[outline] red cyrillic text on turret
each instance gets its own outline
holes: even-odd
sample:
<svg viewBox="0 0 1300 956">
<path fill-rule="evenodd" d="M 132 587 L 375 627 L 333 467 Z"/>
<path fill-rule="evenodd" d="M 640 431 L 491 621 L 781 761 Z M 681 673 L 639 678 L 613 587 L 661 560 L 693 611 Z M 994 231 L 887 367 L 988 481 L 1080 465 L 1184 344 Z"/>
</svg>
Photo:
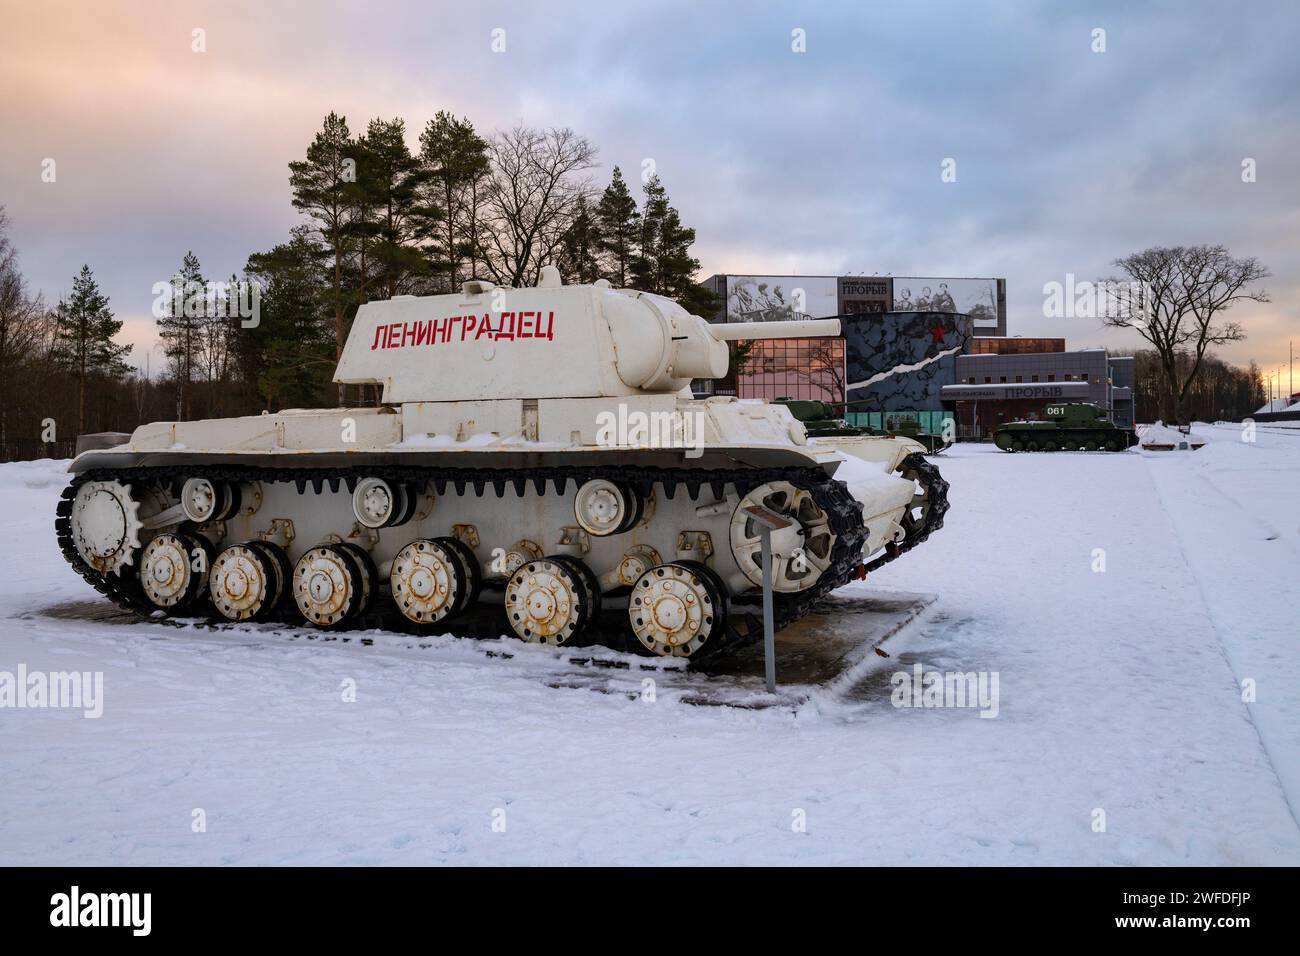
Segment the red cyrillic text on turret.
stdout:
<svg viewBox="0 0 1300 956">
<path fill-rule="evenodd" d="M 456 316 L 413 322 L 397 322 L 377 326 L 370 350 L 416 347 L 456 341 L 535 339 L 553 340 L 553 312 L 527 311 L 516 312 L 502 311 L 498 325 L 493 325 L 492 314 Z"/>
</svg>

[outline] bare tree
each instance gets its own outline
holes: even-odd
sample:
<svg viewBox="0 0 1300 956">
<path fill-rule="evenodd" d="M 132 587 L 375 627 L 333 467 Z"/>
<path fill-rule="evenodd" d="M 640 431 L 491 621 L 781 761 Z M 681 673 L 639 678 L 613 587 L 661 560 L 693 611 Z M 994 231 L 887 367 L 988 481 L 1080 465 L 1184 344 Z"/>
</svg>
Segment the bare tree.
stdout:
<svg viewBox="0 0 1300 956">
<path fill-rule="evenodd" d="M 1252 286 L 1271 274 L 1255 257 L 1233 258 L 1224 246 L 1154 247 L 1114 261 L 1128 281 L 1111 279 L 1113 307 L 1102 319 L 1107 326 L 1135 329 L 1155 349 L 1177 423 L 1184 424 L 1184 404 L 1201 370 L 1203 360 L 1210 347 L 1245 339 L 1244 328 L 1237 322 L 1221 321 L 1221 314 L 1239 300 L 1269 302 L 1266 291 Z M 1191 362 L 1180 362 L 1179 355 L 1190 355 Z"/>
<path fill-rule="evenodd" d="M 811 386 L 821 389 L 825 393 L 827 402 L 842 402 L 846 400 L 843 354 L 838 354 L 829 341 L 814 339 L 806 342 L 804 360 L 799 367 L 792 370 L 809 382 Z"/>
<path fill-rule="evenodd" d="M 8 220 L 4 208 L 0 206 L 0 458 L 4 453 L 10 438 L 9 410 L 15 405 L 15 374 L 22 364 L 35 354 L 48 336 L 50 324 L 44 304 L 38 294 L 31 294 L 18 267 L 16 250 L 9 241 L 7 233 Z"/>
<path fill-rule="evenodd" d="M 592 183 L 581 174 L 595 165 L 596 148 L 587 139 L 566 128 L 534 129 L 521 125 L 492 137 L 488 147 L 491 171 L 485 183 L 481 210 L 483 226 L 478 237 L 485 271 L 492 280 L 503 286 L 519 286 L 537 283 L 541 268 L 558 257 L 563 240 L 577 210 L 579 196 L 591 197 Z"/>
</svg>

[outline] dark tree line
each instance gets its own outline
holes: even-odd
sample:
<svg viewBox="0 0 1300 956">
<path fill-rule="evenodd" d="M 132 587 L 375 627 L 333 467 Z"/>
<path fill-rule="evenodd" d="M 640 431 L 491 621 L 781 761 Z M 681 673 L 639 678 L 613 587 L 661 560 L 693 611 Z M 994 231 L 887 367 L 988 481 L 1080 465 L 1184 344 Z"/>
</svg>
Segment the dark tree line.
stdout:
<svg viewBox="0 0 1300 956">
<path fill-rule="evenodd" d="M 712 295 L 695 284 L 699 263 L 690 253 L 696 233 L 684 225 L 657 175 L 644 180 L 640 204 L 617 166 L 603 191 L 591 179 L 597 152 L 593 143 L 569 129 L 515 127 L 485 137 L 466 119 L 441 111 L 422 130 L 413 150 L 402 118 L 372 120 L 355 135 L 344 117 L 329 113 L 301 159 L 289 164 L 290 198 L 304 219 L 280 245 L 250 255 L 239 274 L 213 283 L 192 251 L 183 256 L 170 281 L 154 286 L 154 312 L 165 367 L 136 370 L 125 363 L 129 347 L 115 342 L 122 328 L 87 265 L 74 279 L 71 293 L 52 309 L 23 280 L 0 207 L 0 455 L 5 459 L 71 455 L 77 433 L 131 430 L 142 422 L 259 413 L 264 410 L 377 401 L 373 390 L 339 389 L 330 382 L 356 310 L 366 302 L 404 294 L 426 295 L 453 291 L 472 278 L 507 286 L 534 285 L 544 264 L 557 263 L 567 282 L 608 281 L 680 299 L 689 310 L 708 315 L 715 309 Z"/>
<path fill-rule="evenodd" d="M 1253 414 L 1266 401 L 1263 377 L 1254 361 L 1246 369 L 1231 365 L 1208 353 L 1200 356 L 1198 369 L 1181 401 L 1181 413 L 1187 421 L 1239 420 Z M 1175 396 L 1167 386 L 1167 374 L 1163 358 L 1154 350 L 1133 351 L 1136 401 L 1135 414 L 1137 421 L 1150 422 L 1158 420 L 1171 423 L 1178 421 Z M 1198 360 L 1192 351 L 1181 351 L 1174 355 L 1174 374 L 1185 380 Z"/>
</svg>

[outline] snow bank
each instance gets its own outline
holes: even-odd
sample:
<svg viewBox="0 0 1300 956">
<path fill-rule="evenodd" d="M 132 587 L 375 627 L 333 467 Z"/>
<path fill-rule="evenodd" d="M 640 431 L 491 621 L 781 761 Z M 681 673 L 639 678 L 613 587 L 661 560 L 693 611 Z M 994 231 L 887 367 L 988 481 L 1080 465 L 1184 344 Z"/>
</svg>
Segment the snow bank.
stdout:
<svg viewBox="0 0 1300 956">
<path fill-rule="evenodd" d="M 46 488 L 52 486 L 62 489 L 69 481 L 71 477 L 67 471 L 70 460 L 39 459 L 40 460 L 13 462 L 0 464 L 0 488 L 20 487 L 34 489 Z"/>
<path fill-rule="evenodd" d="M 1177 450 L 1181 444 L 1185 442 L 1193 449 L 1198 448 L 1205 444 L 1205 439 L 1194 432 L 1185 434 L 1176 428 L 1172 428 L 1157 422 L 1141 429 L 1139 435 L 1140 446 L 1144 449 L 1160 448 L 1165 445 Z"/>
</svg>

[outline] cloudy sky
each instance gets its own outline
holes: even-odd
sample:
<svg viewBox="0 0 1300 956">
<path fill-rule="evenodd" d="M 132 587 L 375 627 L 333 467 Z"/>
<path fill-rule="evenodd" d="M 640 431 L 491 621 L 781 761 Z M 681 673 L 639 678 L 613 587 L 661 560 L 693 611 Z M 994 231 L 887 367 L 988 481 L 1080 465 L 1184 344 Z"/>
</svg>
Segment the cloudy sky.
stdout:
<svg viewBox="0 0 1300 956">
<path fill-rule="evenodd" d="M 649 157 L 687 223 L 697 228 L 703 272 L 1006 276 L 1011 334 L 1065 335 L 1073 346 L 1136 344 L 1131 333 L 1103 331 L 1095 320 L 1043 318 L 1043 283 L 1108 275 L 1113 258 L 1155 244 L 1222 243 L 1271 267 L 1271 303 L 1237 308 L 1250 336 L 1224 356 L 1275 368 L 1286 362 L 1289 337 L 1300 347 L 1300 7 L 1294 2 L 951 2 L 864 3 L 564 2 L 125 3 L 0 0 L 0 192 L 26 275 L 52 301 L 64 294 L 81 263 L 90 263 L 137 347 L 137 364 L 152 345 L 151 290 L 192 248 L 210 277 L 225 276 L 285 237 L 298 218 L 290 205 L 286 164 L 301 155 L 328 110 L 341 111 L 356 131 L 372 116 L 404 116 L 412 139 L 439 108 L 464 114 L 485 132 L 518 123 L 572 127 L 600 145 L 601 180 L 616 163 L 634 180 Z M 941 182 L 943 159 L 956 159 L 957 182 Z M 206 53 L 192 52 L 194 29 L 206 30 Z M 56 161 L 56 182 L 41 182 L 42 163 Z M 1245 158 L 1255 159 L 1256 182 L 1241 181 Z M 1093 52 L 1095 29 L 1105 29 L 1105 53 Z M 794 30 L 806 36 L 806 53 L 791 50 Z M 491 49 L 496 29 L 504 30 L 505 52 Z"/>
</svg>

